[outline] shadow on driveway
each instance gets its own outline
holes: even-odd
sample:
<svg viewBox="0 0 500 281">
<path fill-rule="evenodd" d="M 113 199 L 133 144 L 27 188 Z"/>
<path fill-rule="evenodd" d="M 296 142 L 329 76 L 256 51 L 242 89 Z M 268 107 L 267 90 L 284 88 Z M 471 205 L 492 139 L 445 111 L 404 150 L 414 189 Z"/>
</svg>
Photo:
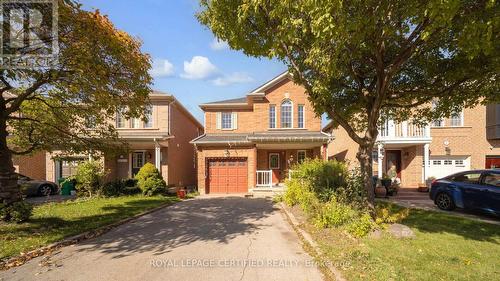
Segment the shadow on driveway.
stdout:
<svg viewBox="0 0 500 281">
<path fill-rule="evenodd" d="M 98 238 L 89 240 L 81 244 L 82 248 L 80 251 L 98 251 L 111 254 L 114 259 L 128 256 L 138 253 L 150 252 L 154 255 L 160 255 L 169 252 L 178 247 L 198 241 L 215 241 L 219 243 L 226 243 L 235 237 L 256 231 L 267 226 L 258 221 L 269 216 L 275 210 L 271 200 L 262 198 L 253 199 L 237 197 L 227 197 L 223 198 L 212 198 L 188 200 L 158 211 L 121 226 Z"/>
</svg>

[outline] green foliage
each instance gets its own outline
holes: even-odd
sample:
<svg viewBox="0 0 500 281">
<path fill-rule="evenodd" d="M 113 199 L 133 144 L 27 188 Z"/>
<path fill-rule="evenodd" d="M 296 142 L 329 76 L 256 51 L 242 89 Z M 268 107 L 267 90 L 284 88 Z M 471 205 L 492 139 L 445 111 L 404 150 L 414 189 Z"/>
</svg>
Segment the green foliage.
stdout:
<svg viewBox="0 0 500 281">
<path fill-rule="evenodd" d="M 166 192 L 166 184 L 158 170 L 154 165 L 150 163 L 146 163 L 139 171 L 135 177 L 138 183 L 138 187 L 141 189 L 144 195 L 151 196 L 157 194 Z"/>
<path fill-rule="evenodd" d="M 380 204 L 379 203 L 376 207 L 376 215 L 375 224 L 380 225 L 398 223 L 400 222 L 409 216 L 410 210 L 411 209 L 403 208 L 394 208 L 394 205 Z"/>
<path fill-rule="evenodd" d="M 363 237 L 370 233 L 376 226 L 372 218 L 369 214 L 365 213 L 360 217 L 355 220 L 354 220 L 348 225 L 347 226 L 347 231 L 352 235 L 359 238 L 359 237 Z"/>
<path fill-rule="evenodd" d="M 112 181 L 107 183 L 103 185 L 100 191 L 100 194 L 106 197 L 112 197 L 124 195 L 132 195 L 140 193 L 142 191 L 137 187 L 136 183 L 137 181 L 133 179 L 117 179 L 119 180 Z"/>
<path fill-rule="evenodd" d="M 75 179 L 76 183 L 77 196 L 86 196 L 91 197 L 100 195 L 101 188 L 104 179 L 107 173 L 104 170 L 103 166 L 100 162 L 96 161 L 86 161 L 79 164 L 76 175 L 73 176 L 70 180 Z"/>
<path fill-rule="evenodd" d="M 0 204 L 0 219 L 4 221 L 10 221 L 19 223 L 27 221 L 31 217 L 33 209 L 32 205 L 24 201 L 19 201 L 8 205 L 4 204 Z"/>
<path fill-rule="evenodd" d="M 359 213 L 352 207 L 338 202 L 336 198 L 332 197 L 330 201 L 323 204 L 319 211 L 315 216 L 313 220 L 314 225 L 321 228 L 338 227 L 346 224 L 354 220 Z"/>
</svg>

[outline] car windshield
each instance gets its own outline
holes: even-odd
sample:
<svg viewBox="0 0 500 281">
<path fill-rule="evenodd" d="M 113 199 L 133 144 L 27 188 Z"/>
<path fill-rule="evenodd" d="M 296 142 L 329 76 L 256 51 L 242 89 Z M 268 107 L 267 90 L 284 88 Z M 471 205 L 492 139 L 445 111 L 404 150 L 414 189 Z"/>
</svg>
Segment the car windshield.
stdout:
<svg viewBox="0 0 500 281">
<path fill-rule="evenodd" d="M 485 185 L 496 186 L 496 187 L 500 187 L 500 174 L 494 173 L 489 173 L 484 176 L 483 182 Z"/>
</svg>

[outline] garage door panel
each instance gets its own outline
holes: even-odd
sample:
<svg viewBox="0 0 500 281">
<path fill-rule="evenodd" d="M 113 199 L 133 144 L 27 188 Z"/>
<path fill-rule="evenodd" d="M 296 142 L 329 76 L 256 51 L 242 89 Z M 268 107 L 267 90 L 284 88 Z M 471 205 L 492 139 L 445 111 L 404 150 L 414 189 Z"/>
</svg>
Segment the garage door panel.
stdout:
<svg viewBox="0 0 500 281">
<path fill-rule="evenodd" d="M 470 156 L 430 156 L 430 176 L 438 178 L 442 178 L 450 175 L 456 173 L 464 171 L 470 170 Z"/>
<path fill-rule="evenodd" d="M 248 189 L 248 174 L 247 176 L 248 167 L 246 159 L 237 159 L 230 158 L 228 159 L 208 159 L 208 173 L 209 177 L 207 191 L 209 193 L 246 193 Z"/>
</svg>

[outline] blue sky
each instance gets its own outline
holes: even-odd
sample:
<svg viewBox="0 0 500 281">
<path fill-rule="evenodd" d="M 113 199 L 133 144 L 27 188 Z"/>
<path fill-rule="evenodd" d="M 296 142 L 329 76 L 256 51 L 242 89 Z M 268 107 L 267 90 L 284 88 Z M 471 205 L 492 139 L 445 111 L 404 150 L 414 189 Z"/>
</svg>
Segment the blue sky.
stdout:
<svg viewBox="0 0 500 281">
<path fill-rule="evenodd" d="M 197 0 L 82 0 L 85 9 L 97 8 L 104 14 L 108 15 L 117 28 L 124 30 L 143 41 L 143 51 L 150 54 L 154 61 L 154 68 L 152 72 L 154 79 L 154 89 L 172 94 L 178 99 L 202 122 L 204 116 L 197 105 L 201 103 L 244 96 L 248 92 L 287 69 L 281 62 L 247 57 L 241 52 L 230 50 L 225 44 L 214 41 L 214 37 L 210 30 L 200 24 L 195 17 L 195 13 L 199 8 Z"/>
</svg>

